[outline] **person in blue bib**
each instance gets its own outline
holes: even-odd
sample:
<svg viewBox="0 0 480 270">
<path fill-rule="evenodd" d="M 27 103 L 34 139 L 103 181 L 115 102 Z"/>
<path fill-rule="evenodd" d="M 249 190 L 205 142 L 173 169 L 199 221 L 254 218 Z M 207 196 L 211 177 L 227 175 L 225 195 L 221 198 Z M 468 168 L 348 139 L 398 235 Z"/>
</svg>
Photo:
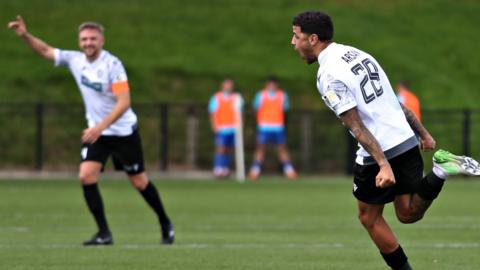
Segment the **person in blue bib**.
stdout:
<svg viewBox="0 0 480 270">
<path fill-rule="evenodd" d="M 215 135 L 215 143 L 216 147 L 215 152 L 213 173 L 216 178 L 224 178 L 230 176 L 230 166 L 231 160 L 230 155 L 235 145 L 235 130 L 237 126 L 237 117 L 243 103 L 241 95 L 234 91 L 234 83 L 232 79 L 227 78 L 222 81 L 220 90 L 211 97 L 208 110 L 209 110 L 212 129 Z"/>
</svg>

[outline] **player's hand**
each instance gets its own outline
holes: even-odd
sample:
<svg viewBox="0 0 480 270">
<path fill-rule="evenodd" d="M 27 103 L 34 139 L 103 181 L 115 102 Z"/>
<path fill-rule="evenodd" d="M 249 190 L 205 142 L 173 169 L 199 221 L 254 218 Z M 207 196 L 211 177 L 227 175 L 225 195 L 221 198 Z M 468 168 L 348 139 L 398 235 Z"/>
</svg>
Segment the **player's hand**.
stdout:
<svg viewBox="0 0 480 270">
<path fill-rule="evenodd" d="M 383 164 L 385 165 L 380 166 L 380 170 L 376 177 L 376 186 L 380 188 L 385 188 L 391 186 L 395 184 L 395 177 L 393 173 L 392 169 L 389 163 Z"/>
<path fill-rule="evenodd" d="M 102 129 L 96 126 L 95 127 L 89 128 L 83 130 L 82 138 L 82 142 L 84 143 L 91 144 L 95 143 L 101 135 L 102 131 Z"/>
<path fill-rule="evenodd" d="M 429 151 L 434 150 L 436 146 L 436 142 L 433 137 L 429 134 L 428 134 L 424 136 L 420 140 L 420 146 L 421 150 L 425 151 Z"/>
<path fill-rule="evenodd" d="M 8 23 L 8 28 L 15 30 L 15 31 L 18 36 L 24 36 L 27 32 L 26 24 L 25 23 L 23 19 L 20 15 L 18 15 L 15 20 Z"/>
</svg>

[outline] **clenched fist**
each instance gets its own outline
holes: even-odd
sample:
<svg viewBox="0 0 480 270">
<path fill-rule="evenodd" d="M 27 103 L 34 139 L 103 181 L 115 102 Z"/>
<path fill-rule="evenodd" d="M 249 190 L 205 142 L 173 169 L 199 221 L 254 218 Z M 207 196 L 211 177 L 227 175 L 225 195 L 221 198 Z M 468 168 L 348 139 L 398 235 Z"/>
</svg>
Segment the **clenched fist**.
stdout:
<svg viewBox="0 0 480 270">
<path fill-rule="evenodd" d="M 391 167 L 389 163 L 380 166 L 380 170 L 376 177 L 376 186 L 380 188 L 385 188 L 393 185 L 396 183 L 394 174 Z"/>
</svg>

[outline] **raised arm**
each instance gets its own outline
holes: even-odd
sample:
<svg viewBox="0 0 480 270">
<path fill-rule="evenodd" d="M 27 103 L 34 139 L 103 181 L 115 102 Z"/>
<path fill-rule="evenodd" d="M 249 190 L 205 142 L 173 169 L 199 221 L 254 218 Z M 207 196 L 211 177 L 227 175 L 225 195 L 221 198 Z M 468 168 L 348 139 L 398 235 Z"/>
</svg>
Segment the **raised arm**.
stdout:
<svg viewBox="0 0 480 270">
<path fill-rule="evenodd" d="M 372 157 L 376 162 L 380 168 L 380 170 L 376 177 L 376 187 L 387 187 L 395 184 L 395 178 L 392 170 L 390 165 L 383 152 L 377 140 L 365 126 L 358 114 L 357 108 L 353 108 L 341 114 L 340 118 L 346 128 L 347 127 L 349 129 L 356 139 L 363 147 Z"/>
<path fill-rule="evenodd" d="M 16 34 L 23 39 L 26 44 L 35 52 L 46 59 L 54 61 L 54 49 L 46 43 L 38 38 L 28 33 L 26 25 L 22 17 L 18 15 L 15 20 L 8 23 L 8 28 L 15 30 Z"/>
<path fill-rule="evenodd" d="M 420 122 L 412 111 L 402 104 L 400 104 L 407 120 L 410 126 L 414 131 L 414 132 L 420 136 L 420 146 L 422 150 L 426 151 L 435 149 L 436 145 L 436 141 L 434 139 L 425 127 Z"/>
</svg>

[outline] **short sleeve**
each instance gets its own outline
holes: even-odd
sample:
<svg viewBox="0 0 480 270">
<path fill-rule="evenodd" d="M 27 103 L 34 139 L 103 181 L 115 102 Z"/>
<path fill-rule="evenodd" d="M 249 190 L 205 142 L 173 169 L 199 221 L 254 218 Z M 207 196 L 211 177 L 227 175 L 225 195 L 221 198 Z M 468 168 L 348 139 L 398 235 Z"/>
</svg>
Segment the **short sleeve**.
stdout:
<svg viewBox="0 0 480 270">
<path fill-rule="evenodd" d="M 254 110 L 258 110 L 260 106 L 261 100 L 261 93 L 259 92 L 255 95 L 253 105 Z"/>
<path fill-rule="evenodd" d="M 216 111 L 218 107 L 218 103 L 216 98 L 215 97 L 214 95 L 212 98 L 211 96 L 208 106 L 208 110 L 210 114 L 215 112 Z"/>
<path fill-rule="evenodd" d="M 238 99 L 238 103 L 236 103 L 236 109 L 239 111 L 243 111 L 244 105 L 245 105 L 243 97 L 239 94 L 237 94 Z"/>
<path fill-rule="evenodd" d="M 129 91 L 129 88 L 127 75 L 125 69 L 123 65 L 118 59 L 114 59 L 111 63 L 109 73 L 109 79 L 111 84 L 112 92 L 115 93 L 124 93 Z"/>
<path fill-rule="evenodd" d="M 398 95 L 397 94 L 397 98 L 400 103 L 403 104 L 405 103 L 405 101 L 403 97 L 404 96 Z"/>
<path fill-rule="evenodd" d="M 111 62 L 109 74 L 111 83 L 121 82 L 126 81 L 128 81 L 127 75 L 124 67 L 120 60 L 116 59 L 115 59 Z"/>
<path fill-rule="evenodd" d="M 73 58 L 81 52 L 76 51 L 64 50 L 63 50 L 56 48 L 54 50 L 54 65 L 57 66 L 68 66 Z"/>
<path fill-rule="evenodd" d="M 283 105 L 284 111 L 288 111 L 290 107 L 289 97 L 287 93 L 285 91 L 284 94 L 284 101 Z"/>
<path fill-rule="evenodd" d="M 340 80 L 335 79 L 331 79 L 326 82 L 325 92 L 322 97 L 327 106 L 338 116 L 347 111 L 357 106 L 354 95 L 345 83 Z"/>
</svg>

